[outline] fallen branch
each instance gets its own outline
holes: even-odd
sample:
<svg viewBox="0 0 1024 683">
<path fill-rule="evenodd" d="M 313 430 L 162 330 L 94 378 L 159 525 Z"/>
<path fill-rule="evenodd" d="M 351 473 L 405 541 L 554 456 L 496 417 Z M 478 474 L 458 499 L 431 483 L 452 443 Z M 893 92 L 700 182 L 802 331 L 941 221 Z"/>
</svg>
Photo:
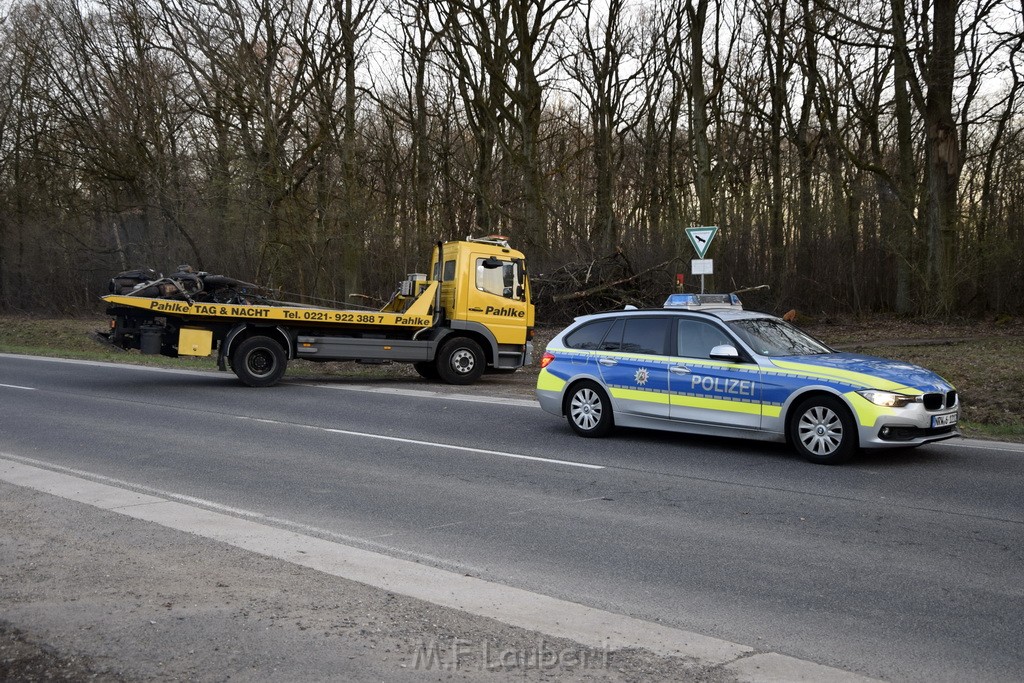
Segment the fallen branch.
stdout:
<svg viewBox="0 0 1024 683">
<path fill-rule="evenodd" d="M 651 267 L 645 270 L 627 277 L 607 282 L 603 282 L 597 285 L 584 290 L 556 295 L 552 297 L 552 301 L 556 303 L 585 299 L 596 294 L 636 280 L 654 271 L 663 269 L 677 259 L 671 259 Z"/>
</svg>

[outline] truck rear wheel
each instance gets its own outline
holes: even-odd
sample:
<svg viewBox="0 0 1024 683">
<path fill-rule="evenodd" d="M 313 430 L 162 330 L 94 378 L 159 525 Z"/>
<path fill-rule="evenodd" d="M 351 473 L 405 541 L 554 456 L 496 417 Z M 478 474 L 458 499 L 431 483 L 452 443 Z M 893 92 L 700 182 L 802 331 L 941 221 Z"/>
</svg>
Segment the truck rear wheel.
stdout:
<svg viewBox="0 0 1024 683">
<path fill-rule="evenodd" d="M 245 384 L 252 387 L 266 387 L 277 383 L 284 374 L 287 363 L 286 354 L 280 343 L 267 336 L 259 335 L 244 339 L 234 350 L 231 356 L 231 366 L 237 377 Z"/>
<path fill-rule="evenodd" d="M 479 344 L 471 339 L 464 337 L 456 337 L 447 341 L 441 345 L 436 360 L 437 373 L 444 382 L 455 385 L 467 385 L 476 382 L 482 375 L 485 369 L 486 363 L 483 352 Z"/>
<path fill-rule="evenodd" d="M 437 381 L 439 376 L 436 364 L 428 361 L 413 363 L 413 366 L 417 373 L 423 378 L 430 381 Z"/>
</svg>

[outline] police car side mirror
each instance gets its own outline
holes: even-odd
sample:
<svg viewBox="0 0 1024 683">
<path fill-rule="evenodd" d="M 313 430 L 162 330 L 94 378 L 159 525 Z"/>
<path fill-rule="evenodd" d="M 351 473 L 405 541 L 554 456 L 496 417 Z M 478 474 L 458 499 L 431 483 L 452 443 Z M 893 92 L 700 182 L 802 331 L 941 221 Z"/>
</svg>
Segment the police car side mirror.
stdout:
<svg viewBox="0 0 1024 683">
<path fill-rule="evenodd" d="M 736 362 L 740 360 L 740 356 L 738 350 L 733 346 L 727 344 L 715 346 L 710 353 L 710 358 L 715 360 L 728 361 L 732 361 Z"/>
</svg>

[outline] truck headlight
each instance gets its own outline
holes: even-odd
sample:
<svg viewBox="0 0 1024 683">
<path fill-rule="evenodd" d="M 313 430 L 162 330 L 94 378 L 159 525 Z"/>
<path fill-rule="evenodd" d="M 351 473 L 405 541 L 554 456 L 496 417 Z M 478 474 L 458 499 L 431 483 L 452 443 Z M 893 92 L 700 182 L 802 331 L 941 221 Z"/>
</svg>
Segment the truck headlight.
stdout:
<svg viewBox="0 0 1024 683">
<path fill-rule="evenodd" d="M 904 407 L 909 404 L 919 401 L 919 396 L 911 396 L 878 390 L 864 390 L 856 392 L 875 405 L 887 407 Z"/>
</svg>

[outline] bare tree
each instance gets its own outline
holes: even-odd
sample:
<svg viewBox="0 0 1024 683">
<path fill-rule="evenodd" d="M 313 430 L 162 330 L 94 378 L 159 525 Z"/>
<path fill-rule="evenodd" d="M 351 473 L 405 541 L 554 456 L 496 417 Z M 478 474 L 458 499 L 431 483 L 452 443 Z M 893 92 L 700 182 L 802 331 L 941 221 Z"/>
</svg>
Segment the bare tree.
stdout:
<svg viewBox="0 0 1024 683">
<path fill-rule="evenodd" d="M 615 209 L 620 165 L 623 158 L 622 140 L 638 122 L 631 103 L 637 86 L 638 73 L 626 71 L 634 65 L 626 63 L 634 58 L 634 28 L 626 23 L 623 0 L 610 0 L 605 16 L 596 16 L 592 2 L 587 2 L 579 22 L 574 28 L 574 41 L 565 59 L 566 71 L 574 83 L 567 89 L 582 105 L 590 121 L 595 196 L 593 220 L 589 243 L 599 254 L 610 253 L 619 242 L 622 226 Z"/>
</svg>

